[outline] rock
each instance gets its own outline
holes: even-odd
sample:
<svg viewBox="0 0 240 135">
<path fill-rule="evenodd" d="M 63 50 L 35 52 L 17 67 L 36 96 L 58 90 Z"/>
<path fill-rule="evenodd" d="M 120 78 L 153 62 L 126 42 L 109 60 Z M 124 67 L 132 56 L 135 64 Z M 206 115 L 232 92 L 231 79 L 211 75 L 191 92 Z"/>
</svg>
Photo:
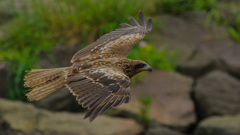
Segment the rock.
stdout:
<svg viewBox="0 0 240 135">
<path fill-rule="evenodd" d="M 183 135 L 183 134 L 169 129 L 164 127 L 156 127 L 158 128 L 153 128 L 149 129 L 146 133 L 146 135 Z"/>
<path fill-rule="evenodd" d="M 196 77 L 200 76 L 205 73 L 212 70 L 217 69 L 222 69 L 222 62 L 220 58 L 221 56 L 225 54 L 226 50 L 235 46 L 235 43 L 228 39 L 214 39 L 210 40 L 204 41 L 197 46 L 189 57 L 189 58 L 182 61 L 179 65 L 179 66 L 178 70 L 183 73 L 186 74 Z"/>
<path fill-rule="evenodd" d="M 0 64 L 0 97 L 5 97 L 6 95 L 7 80 L 7 73 L 8 69 L 6 65 L 7 64 L 1 63 Z"/>
<path fill-rule="evenodd" d="M 158 37 L 150 37 L 150 40 L 154 46 L 164 46 L 171 50 L 177 50 L 179 53 L 179 61 L 180 63 L 184 60 L 188 59 L 192 54 L 195 49 L 203 42 L 211 40 L 220 39 L 227 39 L 228 37 L 228 33 L 224 27 L 220 27 L 212 24 L 208 25 L 207 20 L 207 14 L 203 12 L 195 12 L 191 11 L 180 16 L 166 15 L 162 15 L 155 19 L 156 20 L 161 19 L 161 27 L 156 26 L 156 27 L 157 28 L 153 29 L 153 35 L 158 35 Z"/>
<path fill-rule="evenodd" d="M 195 88 L 194 89 L 194 97 L 197 105 L 197 109 L 199 112 L 199 116 L 202 118 L 208 117 L 214 115 L 236 114 L 240 112 L 240 81 L 234 78 L 226 73 L 222 71 L 213 71 L 198 80 Z"/>
<path fill-rule="evenodd" d="M 200 123 L 196 129 L 193 135 L 239 135 L 240 133 L 240 115 L 235 115 L 237 116 L 227 116 L 215 117 L 211 117 L 206 119 L 201 122 Z"/>
<path fill-rule="evenodd" d="M 179 16 L 167 15 L 162 15 L 154 19 L 161 21 L 161 27 L 157 26 L 152 32 L 154 36 L 150 37 L 151 44 L 152 44 L 158 47 L 162 47 L 168 50 L 175 50 L 178 54 L 179 62 L 177 70 L 182 73 L 195 77 L 201 76 L 201 75 L 206 73 L 214 69 L 222 69 L 222 60 L 219 58 L 224 55 L 226 50 L 235 46 L 240 46 L 236 43 L 230 38 L 226 28 L 217 25 L 211 22 L 207 21 L 207 14 L 203 12 L 196 11 L 192 12 L 192 11 Z"/>
<path fill-rule="evenodd" d="M 0 135 L 22 135 L 21 131 L 19 131 L 11 129 L 11 128 L 7 122 L 0 116 Z"/>
<path fill-rule="evenodd" d="M 16 130 L 20 130 L 27 134 L 37 131 L 41 133 L 45 134 L 76 135 L 80 135 L 78 134 L 85 135 L 93 134 L 106 135 L 116 135 L 125 134 L 129 135 L 136 134 L 140 133 L 142 130 L 140 126 L 130 119 L 117 118 L 113 118 L 104 116 L 99 117 L 91 123 L 87 120 L 83 120 L 83 114 L 76 113 L 62 112 L 52 112 L 34 107 L 33 105 L 20 102 L 14 102 L 3 99 L 0 99 L 0 113 L 3 119 L 10 125 L 12 129 Z"/>
<path fill-rule="evenodd" d="M 173 72 L 163 72 L 158 70 L 154 70 L 153 72 L 146 75 L 141 83 L 131 88 L 131 102 L 128 104 L 124 104 L 117 108 L 124 110 L 126 110 L 129 112 L 133 112 L 140 115 L 140 109 L 142 106 L 139 101 L 139 97 L 144 93 L 144 96 L 148 96 L 152 97 L 152 102 L 151 106 L 149 110 L 149 115 L 151 119 L 160 123 L 166 125 L 173 127 L 185 129 L 191 124 L 195 122 L 196 118 L 194 109 L 194 105 L 191 99 L 190 94 L 193 81 L 192 79 Z"/>
<path fill-rule="evenodd" d="M 226 68 L 224 69 L 236 76 L 240 78 L 240 52 L 239 54 L 240 50 L 240 45 L 237 45 L 233 47 L 226 50 L 225 50 L 226 52 L 222 55 L 221 59 L 222 63 L 222 66 Z"/>
</svg>

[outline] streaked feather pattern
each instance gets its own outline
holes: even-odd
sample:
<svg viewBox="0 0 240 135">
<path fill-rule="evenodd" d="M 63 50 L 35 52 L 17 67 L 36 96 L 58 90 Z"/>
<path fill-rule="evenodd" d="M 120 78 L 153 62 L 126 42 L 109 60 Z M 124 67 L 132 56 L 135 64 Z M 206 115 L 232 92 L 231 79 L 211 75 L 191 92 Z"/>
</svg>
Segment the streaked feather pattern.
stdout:
<svg viewBox="0 0 240 135">
<path fill-rule="evenodd" d="M 84 106 L 82 107 L 87 107 L 91 110 L 87 114 L 85 118 L 90 117 L 90 121 L 94 120 L 98 115 L 100 115 L 105 112 L 111 108 L 121 104 L 124 100 L 124 97 L 130 96 L 130 94 L 129 89 L 130 91 L 129 85 L 123 85 L 122 81 L 124 80 L 129 82 L 130 84 L 130 80 L 124 73 L 117 70 L 113 70 L 112 68 L 106 67 L 99 70 L 84 72 L 86 73 L 76 73 L 76 75 L 70 75 L 68 76 L 66 81 L 66 85 L 75 96 L 76 94 L 78 102 Z M 112 86 L 118 86 L 113 90 Z M 76 78 L 76 76 L 80 78 L 80 79 Z M 116 81 L 116 75 L 118 79 Z M 77 84 L 82 84 L 80 85 L 75 85 Z"/>
<path fill-rule="evenodd" d="M 65 69 L 63 68 L 57 68 L 53 69 L 34 69 L 30 71 L 26 71 L 29 73 L 27 74 L 29 75 L 25 76 L 25 82 L 24 86 L 29 87 L 34 87 L 38 85 L 42 84 L 59 76 L 62 76 L 63 74 L 63 72 L 61 72 Z"/>
<path fill-rule="evenodd" d="M 29 74 L 25 77 L 25 82 L 24 86 L 31 87 L 30 91 L 27 95 L 28 99 L 31 101 L 35 100 L 39 100 L 53 93 L 58 90 L 63 88 L 65 83 L 65 78 L 63 77 L 64 73 L 63 70 L 66 68 L 57 68 L 53 69 L 36 69 L 29 71 L 28 70 Z"/>
<path fill-rule="evenodd" d="M 71 61 L 72 62 L 80 61 L 86 59 L 86 57 L 89 57 L 89 55 L 96 54 L 110 53 L 114 54 L 117 53 L 118 55 L 114 57 L 120 56 L 125 57 L 126 57 L 129 52 L 136 43 L 143 39 L 146 34 L 151 31 L 152 27 L 152 21 L 150 18 L 146 27 L 145 19 L 142 12 L 140 11 L 139 10 L 139 14 L 140 26 L 138 23 L 133 17 L 129 17 L 129 20 L 132 25 L 132 26 L 128 24 L 125 23 L 121 24 L 124 28 L 120 28 L 113 31 L 104 35 L 101 37 L 95 42 L 83 49 L 78 51 L 73 57 Z M 122 49 L 125 48 L 124 50 L 118 52 L 121 52 L 119 53 L 115 51 L 121 49 Z M 106 51 L 103 51 L 105 47 Z"/>
</svg>

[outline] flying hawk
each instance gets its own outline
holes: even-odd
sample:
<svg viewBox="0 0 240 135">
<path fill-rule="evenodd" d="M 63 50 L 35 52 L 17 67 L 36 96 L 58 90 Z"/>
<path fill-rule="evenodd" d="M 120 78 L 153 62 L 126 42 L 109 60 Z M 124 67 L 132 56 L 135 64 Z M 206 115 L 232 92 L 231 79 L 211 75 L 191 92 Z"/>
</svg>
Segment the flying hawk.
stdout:
<svg viewBox="0 0 240 135">
<path fill-rule="evenodd" d="M 95 42 L 83 49 L 78 51 L 70 61 L 73 63 L 71 67 L 56 68 L 50 69 L 33 69 L 29 71 L 25 78 L 25 82 L 24 86 L 32 88 L 31 89 L 27 96 L 30 101 L 39 100 L 65 87 L 69 89 L 72 94 L 76 96 L 76 100 L 84 107 L 88 107 L 89 110 L 86 114 L 84 118 L 88 118 L 92 122 L 97 116 L 102 114 L 112 108 L 120 105 L 123 103 L 128 103 L 130 100 L 130 78 L 136 74 L 143 71 L 152 71 L 151 67 L 144 61 L 127 59 L 126 57 L 135 44 L 142 40 L 147 33 L 151 31 L 152 27 L 152 20 L 149 18 L 147 25 L 142 12 L 139 10 L 139 17 L 140 25 L 133 17 L 129 17 L 129 20 L 132 25 L 125 23 L 121 24 L 124 28 L 117 29 L 101 37 Z"/>
</svg>

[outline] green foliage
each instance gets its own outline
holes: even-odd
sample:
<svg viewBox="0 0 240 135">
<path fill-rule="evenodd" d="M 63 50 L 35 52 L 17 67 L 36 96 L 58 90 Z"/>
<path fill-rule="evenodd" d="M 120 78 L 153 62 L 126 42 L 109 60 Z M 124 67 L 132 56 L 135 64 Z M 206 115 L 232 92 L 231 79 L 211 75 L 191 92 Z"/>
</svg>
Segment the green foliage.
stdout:
<svg viewBox="0 0 240 135">
<path fill-rule="evenodd" d="M 143 47 L 139 45 L 136 45 L 131 51 L 128 56 L 128 58 L 133 59 L 143 60 L 144 61 L 148 63 L 151 67 L 164 70 L 171 71 L 176 69 L 177 63 L 177 56 L 176 52 L 172 51 L 168 51 L 163 48 L 160 50 L 158 50 L 151 45 L 149 44 L 147 44 Z"/>
<path fill-rule="evenodd" d="M 225 20 L 221 17 L 221 13 L 219 12 L 217 8 L 212 9 L 209 13 L 208 11 L 207 17 L 207 21 L 210 22 L 213 20 L 214 20 L 216 24 L 222 24 L 227 23 L 225 21 L 227 20 Z"/>
<path fill-rule="evenodd" d="M 46 50 L 47 49 L 54 44 L 53 43 L 46 35 L 44 31 L 44 27 L 38 28 L 39 27 L 34 27 L 34 24 L 30 22 L 23 23 L 19 23 L 19 20 L 14 20 L 14 23 L 9 23 L 8 27 L 2 30 L 5 32 L 8 31 L 8 33 L 5 37 L 0 39 L 1 48 L 0 55 L 0 62 L 3 61 L 7 63 L 11 70 L 9 75 L 8 76 L 8 87 L 7 96 L 9 99 L 18 100 L 26 100 L 25 96 L 24 95 L 26 89 L 23 86 L 23 79 L 25 74 L 25 70 L 32 68 L 37 58 L 38 53 L 42 50 Z M 10 29 L 11 27 L 11 31 L 9 31 Z"/>
<path fill-rule="evenodd" d="M 235 24 L 233 25 L 228 26 L 228 30 L 230 34 L 236 41 L 240 42 L 240 15 L 239 13 L 235 20 Z"/>
<path fill-rule="evenodd" d="M 234 39 L 239 42 L 240 42 L 240 29 L 232 28 L 234 27 L 229 26 L 228 31 L 233 38 Z"/>
<path fill-rule="evenodd" d="M 146 96 L 145 93 L 142 92 L 138 100 L 141 104 L 141 107 L 139 108 L 140 110 L 140 112 L 141 113 L 137 114 L 137 118 L 141 124 L 142 123 L 146 128 L 148 126 L 151 121 L 151 119 L 149 115 L 148 115 L 152 102 L 152 97 L 150 96 Z"/>
<path fill-rule="evenodd" d="M 162 0 L 159 2 L 159 6 L 162 12 L 170 13 L 174 14 L 178 14 L 182 13 L 186 11 L 195 10 L 209 10 L 211 9 L 214 4 L 215 6 L 216 0 Z"/>
<path fill-rule="evenodd" d="M 143 0 L 123 0 L 119 1 L 101 0 L 65 0 L 47 0 L 35 1 L 23 0 L 23 6 L 28 8 L 25 10 L 17 10 L 17 13 L 23 16 L 27 19 L 41 20 L 40 22 L 46 23 L 47 28 L 51 33 L 61 37 L 74 38 L 72 37 L 79 38 L 79 40 L 87 42 L 95 40 L 95 38 L 116 28 L 119 27 L 119 24 L 126 21 L 126 18 L 133 15 L 137 15 L 139 9 L 143 10 L 145 14 L 152 11 L 154 6 L 154 2 L 147 2 Z M 36 20 L 36 25 L 38 28 L 38 24 Z"/>
</svg>

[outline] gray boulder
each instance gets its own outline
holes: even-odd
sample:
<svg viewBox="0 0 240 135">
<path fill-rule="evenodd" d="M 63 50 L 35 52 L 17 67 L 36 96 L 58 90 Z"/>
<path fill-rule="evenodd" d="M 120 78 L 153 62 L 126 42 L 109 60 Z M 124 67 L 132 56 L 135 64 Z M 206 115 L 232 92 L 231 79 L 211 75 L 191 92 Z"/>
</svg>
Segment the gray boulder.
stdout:
<svg viewBox="0 0 240 135">
<path fill-rule="evenodd" d="M 232 58 L 231 62 L 235 62 L 232 65 L 232 63 L 227 64 L 233 66 L 234 73 L 239 71 L 238 65 L 233 65 L 240 62 L 236 61 L 239 57 L 234 58 L 231 52 L 225 56 L 226 51 L 239 45 L 239 43 L 235 43 L 229 36 L 229 34 L 226 29 L 222 26 L 218 26 L 211 22 L 207 21 L 207 14 L 203 12 L 196 11 L 192 12 L 192 11 L 183 14 L 179 16 L 166 15 L 162 15 L 158 18 L 155 19 L 155 21 L 161 20 L 161 26 L 157 26 L 153 29 L 153 33 L 150 37 L 151 44 L 152 44 L 158 47 L 163 47 L 169 50 L 175 50 L 178 54 L 178 71 L 185 74 L 192 76 L 197 77 L 214 69 L 224 69 L 224 65 L 223 60 L 227 62 Z M 235 51 L 234 55 L 237 55 L 239 51 Z M 223 56 L 228 58 L 226 60 L 222 59 Z"/>
<path fill-rule="evenodd" d="M 226 50 L 226 52 L 222 55 L 221 59 L 222 65 L 225 69 L 227 71 L 236 76 L 240 78 L 240 45 L 237 45 L 233 47 Z"/>
<path fill-rule="evenodd" d="M 194 89 L 194 97 L 196 101 L 198 111 L 201 118 L 209 117 L 210 116 L 215 115 L 236 114 L 240 112 L 240 81 L 226 73 L 221 71 L 213 71 L 198 80 L 196 85 Z"/>
<path fill-rule="evenodd" d="M 11 128 L 7 122 L 0 116 L 0 135 L 22 135 L 21 132 L 21 131 L 11 129 Z"/>
<path fill-rule="evenodd" d="M 169 129 L 165 127 L 157 127 L 155 128 L 150 128 L 146 133 L 146 135 L 183 135 L 183 134 L 173 130 Z"/>
<path fill-rule="evenodd" d="M 240 115 L 235 115 L 237 116 L 230 116 L 212 117 L 208 118 L 205 120 L 204 120 L 201 122 L 200 123 L 196 129 L 193 135 L 240 135 Z"/>
<path fill-rule="evenodd" d="M 84 115 L 79 113 L 59 112 L 52 112 L 34 107 L 33 105 L 20 102 L 14 102 L 3 99 L 0 99 L 0 114 L 5 121 L 9 124 L 12 129 L 16 130 L 20 130 L 26 134 L 33 134 L 48 135 L 52 134 L 65 135 L 80 135 L 78 134 L 85 135 L 93 134 L 104 135 L 120 135 L 124 134 L 129 135 L 137 134 L 142 132 L 142 128 L 135 121 L 131 119 L 114 118 L 103 116 L 99 117 L 91 123 L 87 120 L 83 120 Z"/>
<path fill-rule="evenodd" d="M 217 26 L 213 24 L 209 24 L 207 21 L 207 14 L 203 12 L 198 12 L 200 11 L 195 12 L 191 11 L 180 16 L 166 15 L 162 15 L 158 18 L 154 19 L 157 21 L 160 17 L 161 23 L 158 24 L 162 26 L 161 27 L 157 26 L 153 31 L 154 34 L 151 35 L 160 35 L 157 37 L 149 37 L 151 40 L 153 45 L 159 46 L 160 47 L 165 46 L 169 49 L 174 50 L 178 50 L 179 52 L 179 57 L 180 63 L 185 60 L 189 58 L 198 46 L 200 46 L 203 42 L 212 40 L 221 39 L 228 39 L 228 34 L 225 28 L 223 27 Z"/>
<path fill-rule="evenodd" d="M 179 71 L 186 74 L 196 77 L 197 77 L 209 71 L 216 69 L 223 69 L 223 66 L 222 61 L 220 58 L 226 53 L 226 49 L 227 50 L 234 47 L 235 46 L 234 42 L 229 39 L 213 39 L 209 40 L 203 41 L 197 45 L 190 56 L 186 59 L 185 59 L 180 63 L 179 64 Z"/>
<path fill-rule="evenodd" d="M 193 81 L 192 79 L 177 73 L 171 72 L 165 72 L 157 70 L 153 70 L 153 72 L 147 74 L 143 77 L 144 79 L 137 85 L 131 88 L 131 102 L 128 104 L 124 104 L 116 108 L 129 111 L 127 112 L 132 112 L 137 114 L 141 114 L 141 109 L 144 105 L 138 100 L 143 96 L 149 96 L 153 99 L 150 107 L 148 111 L 149 111 L 149 115 L 151 119 L 159 123 L 184 130 L 185 129 L 196 121 L 196 119 L 193 101 L 191 99 L 190 94 Z"/>
</svg>

